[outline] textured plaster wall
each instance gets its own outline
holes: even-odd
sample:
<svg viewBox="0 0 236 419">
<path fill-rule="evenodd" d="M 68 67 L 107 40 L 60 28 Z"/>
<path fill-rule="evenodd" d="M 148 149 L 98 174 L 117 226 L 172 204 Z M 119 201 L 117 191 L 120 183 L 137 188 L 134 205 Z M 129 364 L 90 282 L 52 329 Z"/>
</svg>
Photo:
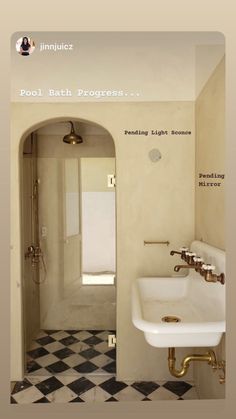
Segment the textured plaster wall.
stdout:
<svg viewBox="0 0 236 419">
<path fill-rule="evenodd" d="M 12 265 L 11 290 L 14 303 L 11 319 L 11 356 L 12 380 L 22 379 L 22 366 L 20 361 L 22 356 L 22 330 L 21 269 L 22 261 L 20 249 L 21 235 L 19 193 L 20 189 L 19 174 L 19 146 L 24 137 L 31 131 L 53 119 L 63 120 L 73 118 L 92 121 L 106 128 L 114 140 L 116 149 L 117 201 L 117 369 L 117 379 L 138 379 L 143 380 L 172 378 L 169 373 L 166 360 L 168 351 L 154 348 L 146 343 L 143 334 L 134 327 L 131 320 L 131 284 L 133 279 L 143 275 L 173 275 L 173 268 L 178 259 L 169 255 L 170 249 L 175 249 L 184 244 L 189 245 L 194 237 L 194 181 L 195 159 L 194 102 L 145 102 L 143 103 L 87 103 L 47 104 L 14 104 L 12 108 L 12 143 L 11 154 L 12 180 L 11 197 L 12 201 L 11 222 Z M 164 129 L 192 130 L 192 136 L 126 136 L 123 130 L 150 129 Z M 152 148 L 159 148 L 163 158 L 157 163 L 152 163 L 147 155 Z M 170 246 L 143 246 L 143 240 L 170 240 Z M 177 350 L 177 356 L 183 356 L 187 350 Z M 186 378 L 191 379 L 191 371 Z"/>
</svg>

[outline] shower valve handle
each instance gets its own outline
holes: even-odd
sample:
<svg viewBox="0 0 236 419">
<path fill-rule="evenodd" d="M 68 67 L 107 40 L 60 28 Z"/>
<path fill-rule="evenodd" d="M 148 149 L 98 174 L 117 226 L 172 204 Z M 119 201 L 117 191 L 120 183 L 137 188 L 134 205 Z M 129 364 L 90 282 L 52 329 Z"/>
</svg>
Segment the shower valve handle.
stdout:
<svg viewBox="0 0 236 419">
<path fill-rule="evenodd" d="M 32 256 L 36 255 L 35 254 L 35 248 L 32 244 L 31 246 L 29 246 L 26 253 L 25 254 L 25 258 Z"/>
</svg>

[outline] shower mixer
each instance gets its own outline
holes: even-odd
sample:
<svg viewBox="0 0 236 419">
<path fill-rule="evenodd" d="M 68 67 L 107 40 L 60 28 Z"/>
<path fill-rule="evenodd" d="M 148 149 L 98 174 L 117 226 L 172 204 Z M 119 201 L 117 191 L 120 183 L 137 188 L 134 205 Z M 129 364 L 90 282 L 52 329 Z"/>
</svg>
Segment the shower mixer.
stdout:
<svg viewBox="0 0 236 419">
<path fill-rule="evenodd" d="M 30 258 L 31 258 L 31 266 L 34 268 L 40 265 L 40 259 L 41 259 L 45 275 L 45 278 L 43 279 L 46 279 L 46 267 L 42 250 L 41 249 L 39 246 L 30 245 L 28 248 L 26 253 L 25 254 L 25 259 Z"/>
</svg>

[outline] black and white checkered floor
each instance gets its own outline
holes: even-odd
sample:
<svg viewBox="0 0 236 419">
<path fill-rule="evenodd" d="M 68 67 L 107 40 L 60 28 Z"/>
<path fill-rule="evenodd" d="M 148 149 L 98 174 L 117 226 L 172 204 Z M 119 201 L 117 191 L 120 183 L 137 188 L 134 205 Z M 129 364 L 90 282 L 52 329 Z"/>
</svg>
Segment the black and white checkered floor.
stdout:
<svg viewBox="0 0 236 419">
<path fill-rule="evenodd" d="M 152 382 L 121 382 L 115 380 L 116 364 L 116 350 L 108 347 L 108 334 L 114 334 L 114 331 L 77 330 L 63 331 L 47 330 L 40 333 L 33 342 L 32 346 L 27 354 L 27 371 L 23 382 L 16 382 L 13 388 L 11 396 L 11 403 L 17 403 L 80 402 L 111 401 L 137 401 L 198 399 L 193 383 L 182 381 Z"/>
</svg>

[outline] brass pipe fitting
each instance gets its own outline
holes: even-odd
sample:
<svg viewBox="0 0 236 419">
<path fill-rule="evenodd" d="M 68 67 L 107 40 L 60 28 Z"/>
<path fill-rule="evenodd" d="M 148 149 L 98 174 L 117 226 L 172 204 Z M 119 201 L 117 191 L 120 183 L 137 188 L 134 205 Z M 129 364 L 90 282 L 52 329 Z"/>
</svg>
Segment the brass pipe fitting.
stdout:
<svg viewBox="0 0 236 419">
<path fill-rule="evenodd" d="M 177 370 L 175 367 L 176 360 L 175 355 L 175 348 L 168 348 L 168 364 L 170 373 L 174 376 L 178 378 L 183 377 L 187 373 L 191 361 L 206 361 L 214 369 L 218 368 L 217 367 L 216 357 L 214 351 L 210 350 L 207 353 L 203 354 L 191 354 L 186 356 L 183 360 L 181 364 L 181 369 Z"/>
</svg>

